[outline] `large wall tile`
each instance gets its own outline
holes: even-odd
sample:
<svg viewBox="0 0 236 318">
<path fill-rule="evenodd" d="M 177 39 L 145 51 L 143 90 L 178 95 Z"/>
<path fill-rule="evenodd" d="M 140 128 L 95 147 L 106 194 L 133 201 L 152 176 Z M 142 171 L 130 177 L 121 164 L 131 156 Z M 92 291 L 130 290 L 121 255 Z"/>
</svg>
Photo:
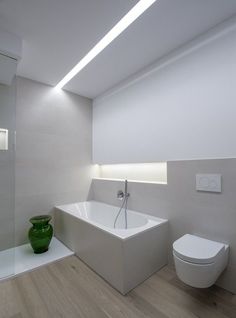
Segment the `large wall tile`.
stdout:
<svg viewBox="0 0 236 318">
<path fill-rule="evenodd" d="M 16 146 L 16 198 L 15 203 L 16 229 L 15 240 L 17 245 L 27 242 L 27 233 L 30 226 L 29 219 L 32 215 L 51 213 L 54 206 L 67 203 L 86 200 L 90 190 L 92 166 L 91 167 L 92 156 L 91 152 L 92 144 L 92 105 L 89 99 L 63 91 L 57 93 L 54 88 L 22 78 L 17 78 L 17 106 L 16 110 L 17 118 L 16 125 L 17 129 Z"/>
</svg>

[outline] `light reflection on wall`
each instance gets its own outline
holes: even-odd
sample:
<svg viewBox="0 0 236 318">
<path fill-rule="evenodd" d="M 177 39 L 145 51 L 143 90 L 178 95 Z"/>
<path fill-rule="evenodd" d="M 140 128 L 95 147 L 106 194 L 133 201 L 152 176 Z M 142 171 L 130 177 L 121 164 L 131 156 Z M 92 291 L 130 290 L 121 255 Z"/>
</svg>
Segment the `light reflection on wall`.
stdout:
<svg viewBox="0 0 236 318">
<path fill-rule="evenodd" d="M 123 164 L 101 165 L 95 165 L 94 170 L 94 174 L 95 178 L 102 179 L 109 179 L 122 180 L 126 179 L 130 181 L 142 182 L 161 183 L 167 184 L 167 162 L 158 162 L 156 163 L 149 163 L 127 164 Z"/>
<path fill-rule="evenodd" d="M 9 130 L 5 129 L 0 128 L 0 150 L 8 150 L 8 131 Z"/>
</svg>

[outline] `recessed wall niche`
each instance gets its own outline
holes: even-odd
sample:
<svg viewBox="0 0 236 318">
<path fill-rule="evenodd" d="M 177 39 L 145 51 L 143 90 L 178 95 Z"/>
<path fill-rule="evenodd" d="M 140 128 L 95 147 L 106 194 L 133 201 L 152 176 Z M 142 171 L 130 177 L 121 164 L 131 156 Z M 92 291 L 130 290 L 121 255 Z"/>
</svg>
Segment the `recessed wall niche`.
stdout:
<svg viewBox="0 0 236 318">
<path fill-rule="evenodd" d="M 0 128 L 0 150 L 8 150 L 8 130 L 6 129 Z"/>
<path fill-rule="evenodd" d="M 160 183 L 167 184 L 167 162 L 156 162 L 154 163 L 139 163 L 117 164 L 99 165 L 95 165 L 95 179 L 121 180 L 128 179 L 128 181 L 150 183 Z"/>
</svg>

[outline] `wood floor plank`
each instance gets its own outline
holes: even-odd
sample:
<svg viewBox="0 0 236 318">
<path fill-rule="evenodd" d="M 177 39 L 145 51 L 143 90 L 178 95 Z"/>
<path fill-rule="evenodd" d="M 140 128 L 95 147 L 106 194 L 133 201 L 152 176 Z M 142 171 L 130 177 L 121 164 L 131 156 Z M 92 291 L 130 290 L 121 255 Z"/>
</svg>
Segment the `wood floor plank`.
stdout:
<svg viewBox="0 0 236 318">
<path fill-rule="evenodd" d="M 67 283 L 74 286 L 76 289 L 78 285 L 85 289 L 92 296 L 94 301 L 97 302 L 107 315 L 116 318 L 116 317 L 127 318 L 144 318 L 143 314 L 134 308 L 132 310 L 127 306 L 128 300 L 113 288 L 95 273 L 88 268 L 84 263 L 80 263 L 78 267 L 78 261 L 74 262 L 73 258 L 71 263 L 69 267 L 68 264 L 64 264 L 60 263 L 58 267 L 60 267 L 60 273 L 66 274 L 66 279 Z M 75 278 L 71 282 L 71 277 Z"/>
<path fill-rule="evenodd" d="M 19 303 L 18 294 L 15 287 L 14 282 L 13 280 L 7 280 L 0 283 L 0 316 L 1 318 L 16 317 L 20 317 L 21 313 L 21 306 L 19 306 Z M 23 317 L 28 318 L 27 314 Z"/>
<path fill-rule="evenodd" d="M 222 312 L 218 311 L 216 307 L 212 305 L 207 304 L 199 300 L 199 299 L 184 291 L 175 287 L 175 286 L 163 279 L 157 275 L 153 275 L 153 277 L 145 282 L 149 286 L 154 290 L 157 291 L 158 295 L 162 295 L 167 300 L 172 303 L 177 305 L 189 313 L 193 314 L 197 317 L 202 318 L 208 317 L 209 318 L 227 318 Z"/>
<path fill-rule="evenodd" d="M 144 283 L 136 288 L 135 291 L 139 296 L 144 298 L 146 301 L 150 303 L 169 318 L 199 318 L 198 316 L 191 312 L 187 309 L 174 301 L 174 298 L 171 302 L 166 296 L 161 294 L 159 288 L 155 290 L 151 287 Z"/>
<path fill-rule="evenodd" d="M 144 317 L 154 318 L 158 317 L 159 318 L 168 318 L 168 316 L 164 313 L 159 310 L 159 308 L 154 305 L 150 302 L 145 299 L 133 290 L 126 296 L 132 304 L 134 306 L 140 310 L 146 316 Z"/>
<path fill-rule="evenodd" d="M 199 289 L 193 288 L 183 283 L 175 277 L 171 280 L 172 287 L 173 286 L 174 286 L 183 291 L 187 294 L 197 299 L 203 304 L 205 304 L 226 315 L 227 317 L 234 318 L 236 317 L 236 308 L 235 295 L 220 288 L 216 286 L 206 289 Z"/>
<path fill-rule="evenodd" d="M 0 318 L 122 318 L 236 318 L 236 308 L 235 295 L 215 286 L 206 290 L 195 289 L 187 286 L 178 280 L 174 270 L 170 267 L 165 267 L 133 290 L 124 297 L 76 257 L 72 256 L 58 262 L 51 264 L 9 280 L 0 282 Z"/>
</svg>

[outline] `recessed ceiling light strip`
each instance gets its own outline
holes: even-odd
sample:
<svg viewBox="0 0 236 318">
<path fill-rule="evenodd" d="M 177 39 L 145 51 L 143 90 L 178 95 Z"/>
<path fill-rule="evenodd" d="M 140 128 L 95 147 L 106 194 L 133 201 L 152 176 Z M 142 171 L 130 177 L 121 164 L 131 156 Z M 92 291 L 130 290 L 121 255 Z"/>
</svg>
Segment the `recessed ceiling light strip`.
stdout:
<svg viewBox="0 0 236 318">
<path fill-rule="evenodd" d="M 56 88 L 62 88 L 89 63 L 103 50 L 116 38 L 131 24 L 143 13 L 157 0 L 140 0 L 114 27 L 87 53 L 81 61 L 79 61 L 69 73 L 65 75 L 65 76 L 56 86 Z"/>
</svg>

